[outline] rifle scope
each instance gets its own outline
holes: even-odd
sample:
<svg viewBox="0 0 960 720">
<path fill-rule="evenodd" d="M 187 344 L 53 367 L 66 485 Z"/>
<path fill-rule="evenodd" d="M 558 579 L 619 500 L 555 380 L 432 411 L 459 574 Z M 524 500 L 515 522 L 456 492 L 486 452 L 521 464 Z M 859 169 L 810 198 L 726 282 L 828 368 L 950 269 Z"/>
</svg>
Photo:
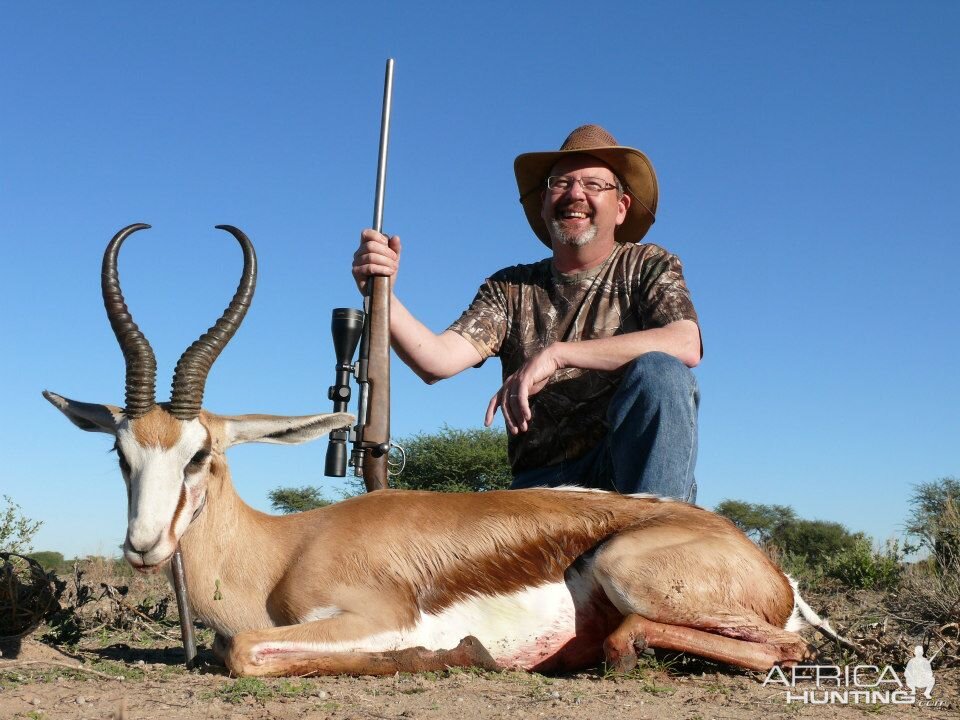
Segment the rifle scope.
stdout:
<svg viewBox="0 0 960 720">
<path fill-rule="evenodd" d="M 362 334 L 365 316 L 363 311 L 350 308 L 337 308 L 332 311 L 331 328 L 336 359 L 336 375 L 335 384 L 329 387 L 328 398 L 334 402 L 333 412 L 347 412 L 351 395 L 350 378 L 355 372 L 353 359 Z M 342 429 L 330 432 L 325 462 L 325 476 L 342 477 L 346 476 L 347 458 L 347 442 L 353 441 L 354 429 Z"/>
</svg>

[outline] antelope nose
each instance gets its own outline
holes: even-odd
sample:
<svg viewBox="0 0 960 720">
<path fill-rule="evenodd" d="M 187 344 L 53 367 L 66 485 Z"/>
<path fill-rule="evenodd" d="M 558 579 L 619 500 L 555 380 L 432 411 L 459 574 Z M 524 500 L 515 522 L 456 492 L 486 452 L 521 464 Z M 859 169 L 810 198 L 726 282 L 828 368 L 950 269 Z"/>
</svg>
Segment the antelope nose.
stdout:
<svg viewBox="0 0 960 720">
<path fill-rule="evenodd" d="M 128 536 L 127 542 L 131 552 L 138 554 L 142 558 L 154 548 L 158 545 L 159 540 L 150 541 L 139 538 L 133 538 Z"/>
</svg>

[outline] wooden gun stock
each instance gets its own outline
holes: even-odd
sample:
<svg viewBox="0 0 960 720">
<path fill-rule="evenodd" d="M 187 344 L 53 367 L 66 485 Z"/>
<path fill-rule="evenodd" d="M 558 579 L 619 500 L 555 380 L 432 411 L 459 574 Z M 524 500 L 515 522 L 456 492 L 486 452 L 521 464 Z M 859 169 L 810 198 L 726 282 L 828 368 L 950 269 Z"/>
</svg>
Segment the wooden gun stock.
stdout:
<svg viewBox="0 0 960 720">
<path fill-rule="evenodd" d="M 390 440 L 390 335 L 389 331 L 390 277 L 372 277 L 369 282 L 369 307 L 367 318 L 369 325 L 369 340 L 367 366 L 368 391 L 367 418 L 363 433 L 364 444 L 367 448 L 363 455 L 362 474 L 367 492 L 388 487 L 388 456 Z"/>
</svg>

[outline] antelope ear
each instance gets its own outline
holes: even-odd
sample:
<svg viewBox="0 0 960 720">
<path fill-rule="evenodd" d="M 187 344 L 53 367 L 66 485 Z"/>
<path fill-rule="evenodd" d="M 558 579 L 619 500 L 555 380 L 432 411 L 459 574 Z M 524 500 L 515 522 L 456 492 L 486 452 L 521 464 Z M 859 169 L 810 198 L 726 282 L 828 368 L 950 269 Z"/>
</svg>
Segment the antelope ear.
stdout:
<svg viewBox="0 0 960 720">
<path fill-rule="evenodd" d="M 107 433 L 115 436 L 118 427 L 125 417 L 123 412 L 119 407 L 107 405 L 88 403 L 71 400 L 45 390 L 42 395 L 65 415 L 71 422 L 82 430 Z"/>
<path fill-rule="evenodd" d="M 260 415 L 220 416 L 224 426 L 227 447 L 248 442 L 257 442 L 283 444 L 300 444 L 314 440 L 336 429 L 348 427 L 354 422 L 355 416 L 348 413 L 329 413 L 294 417 L 284 416 Z"/>
</svg>

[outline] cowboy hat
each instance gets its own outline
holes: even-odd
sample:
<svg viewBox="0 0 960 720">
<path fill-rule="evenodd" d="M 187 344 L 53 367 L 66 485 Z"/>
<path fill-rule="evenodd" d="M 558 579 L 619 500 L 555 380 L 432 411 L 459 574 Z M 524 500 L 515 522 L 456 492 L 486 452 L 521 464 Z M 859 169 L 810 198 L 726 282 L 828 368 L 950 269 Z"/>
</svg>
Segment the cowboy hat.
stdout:
<svg viewBox="0 0 960 720">
<path fill-rule="evenodd" d="M 658 184 L 652 164 L 644 153 L 633 148 L 618 145 L 614 137 L 599 125 L 584 125 L 572 131 L 558 151 L 526 153 L 516 156 L 514 167 L 521 202 L 529 224 L 541 241 L 549 247 L 553 245 L 546 224 L 541 215 L 542 202 L 540 193 L 545 187 L 544 183 L 552 167 L 563 157 L 579 153 L 594 156 L 609 166 L 624 186 L 625 191 L 631 195 L 632 201 L 624 221 L 615 229 L 615 240 L 622 242 L 639 242 L 654 222 L 658 198 Z"/>
</svg>

